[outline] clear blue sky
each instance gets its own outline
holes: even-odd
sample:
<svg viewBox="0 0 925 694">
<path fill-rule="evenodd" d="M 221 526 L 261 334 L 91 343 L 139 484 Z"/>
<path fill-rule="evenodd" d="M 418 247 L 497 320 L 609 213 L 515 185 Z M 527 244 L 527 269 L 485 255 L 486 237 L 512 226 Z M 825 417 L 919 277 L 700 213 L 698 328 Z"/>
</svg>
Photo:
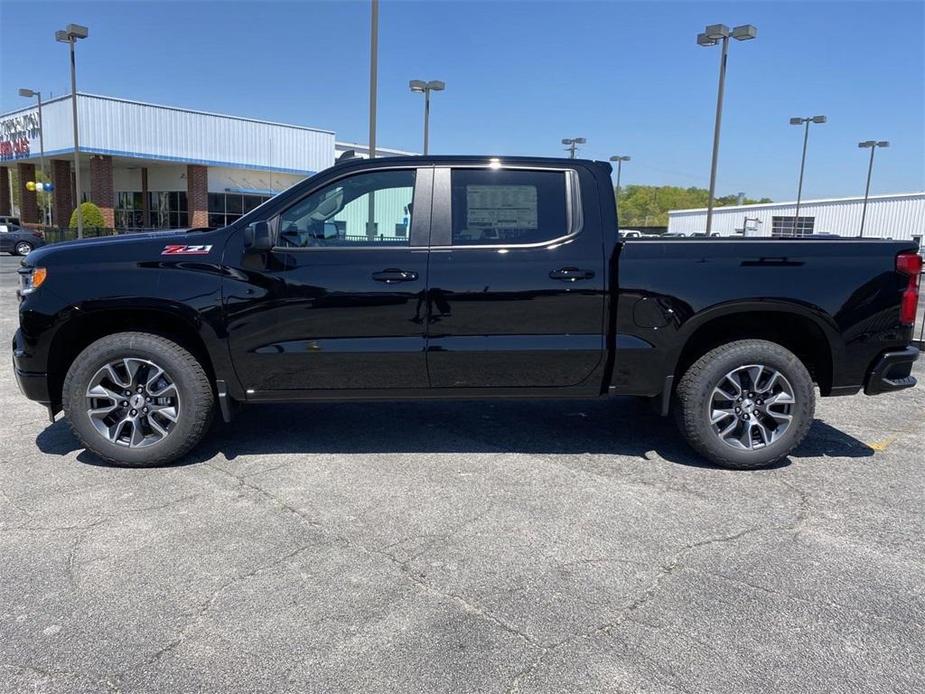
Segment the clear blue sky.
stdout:
<svg viewBox="0 0 925 694">
<path fill-rule="evenodd" d="M 697 47 L 694 36 L 708 23 L 755 24 L 759 39 L 731 45 L 717 193 L 739 192 L 785 200 L 795 197 L 801 142 L 801 129 L 787 125 L 789 116 L 825 113 L 830 122 L 812 129 L 804 198 L 863 194 L 867 154 L 856 147 L 858 140 L 888 139 L 893 147 L 878 152 L 872 192 L 908 192 L 925 190 L 925 2 L 902 2 L 402 2 L 382 0 L 380 34 L 379 144 L 406 149 L 420 149 L 422 98 L 408 91 L 408 79 L 444 79 L 448 91 L 434 95 L 431 126 L 433 152 L 558 155 L 561 137 L 587 136 L 582 155 L 601 159 L 617 153 L 633 156 L 624 169 L 624 182 L 707 186 L 719 49 Z M 23 86 L 60 94 L 68 89 L 66 46 L 54 43 L 53 32 L 69 22 L 89 25 L 92 35 L 78 47 L 78 86 L 82 91 L 333 129 L 341 140 L 367 141 L 369 2 L 15 2 L 0 0 L 0 113 L 24 105 L 16 90 Z"/>
</svg>

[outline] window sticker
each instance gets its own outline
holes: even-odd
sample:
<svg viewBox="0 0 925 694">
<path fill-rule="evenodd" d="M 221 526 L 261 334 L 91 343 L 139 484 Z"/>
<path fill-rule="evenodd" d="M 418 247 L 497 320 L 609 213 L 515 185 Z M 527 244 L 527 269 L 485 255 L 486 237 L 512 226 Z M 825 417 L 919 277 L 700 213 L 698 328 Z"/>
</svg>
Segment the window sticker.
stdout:
<svg viewBox="0 0 925 694">
<path fill-rule="evenodd" d="M 537 187 L 528 185 L 466 185 L 467 203 L 467 225 L 469 229 L 527 229 L 534 230 L 538 228 L 538 216 Z"/>
</svg>

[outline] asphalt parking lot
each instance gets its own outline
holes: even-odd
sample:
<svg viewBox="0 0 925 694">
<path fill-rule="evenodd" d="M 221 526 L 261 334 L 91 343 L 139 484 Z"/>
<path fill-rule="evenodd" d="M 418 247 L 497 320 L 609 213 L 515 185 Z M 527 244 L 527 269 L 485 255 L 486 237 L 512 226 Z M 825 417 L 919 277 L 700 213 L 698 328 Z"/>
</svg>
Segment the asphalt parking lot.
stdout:
<svg viewBox="0 0 925 694">
<path fill-rule="evenodd" d="M 173 468 L 136 470 L 106 467 L 81 449 L 62 420 L 49 425 L 43 409 L 19 395 L 7 361 L 0 379 L 0 692 L 819 692 L 925 691 L 925 387 L 876 398 L 858 397 L 821 400 L 809 438 L 783 466 L 762 472 L 733 472 L 702 465 L 675 433 L 673 426 L 630 399 L 605 402 L 473 403 L 267 406 L 246 410 L 231 427 L 217 425 L 197 455 Z M 0 335 L 7 346 L 16 323 L 15 258 L 0 259 Z"/>
</svg>

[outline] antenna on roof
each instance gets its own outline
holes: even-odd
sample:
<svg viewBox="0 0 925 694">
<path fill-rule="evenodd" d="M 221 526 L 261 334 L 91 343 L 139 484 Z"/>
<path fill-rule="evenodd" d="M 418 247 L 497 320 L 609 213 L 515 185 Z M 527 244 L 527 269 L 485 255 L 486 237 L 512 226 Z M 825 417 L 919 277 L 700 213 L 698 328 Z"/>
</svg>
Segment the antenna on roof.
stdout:
<svg viewBox="0 0 925 694">
<path fill-rule="evenodd" d="M 344 151 L 337 159 L 337 162 L 345 161 L 356 157 L 356 152 L 352 149 Z"/>
</svg>

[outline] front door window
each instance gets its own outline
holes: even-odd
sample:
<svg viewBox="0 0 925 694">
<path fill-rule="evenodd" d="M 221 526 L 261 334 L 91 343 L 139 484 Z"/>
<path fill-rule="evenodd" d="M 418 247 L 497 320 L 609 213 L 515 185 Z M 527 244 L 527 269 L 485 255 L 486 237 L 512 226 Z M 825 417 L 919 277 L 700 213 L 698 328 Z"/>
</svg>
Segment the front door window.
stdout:
<svg viewBox="0 0 925 694">
<path fill-rule="evenodd" d="M 414 170 L 371 171 L 341 179 L 311 194 L 281 214 L 279 228 L 279 245 L 293 247 L 364 246 L 377 245 L 408 246 L 415 175 Z"/>
</svg>

